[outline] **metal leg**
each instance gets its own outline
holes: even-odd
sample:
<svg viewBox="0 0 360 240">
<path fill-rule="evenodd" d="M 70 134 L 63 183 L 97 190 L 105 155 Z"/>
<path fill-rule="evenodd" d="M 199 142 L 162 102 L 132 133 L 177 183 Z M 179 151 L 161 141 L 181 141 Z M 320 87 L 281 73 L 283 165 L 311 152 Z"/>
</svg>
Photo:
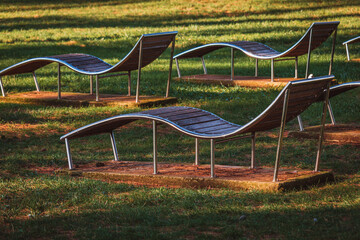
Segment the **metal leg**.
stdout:
<svg viewBox="0 0 360 240">
<path fill-rule="evenodd" d="M 59 65 L 58 63 L 58 99 L 61 99 L 61 68 L 60 70 L 61 66 L 60 63 Z"/>
<path fill-rule="evenodd" d="M 128 96 L 131 96 L 131 71 L 128 71 Z"/>
<path fill-rule="evenodd" d="M 271 59 L 271 82 L 274 82 L 274 59 Z"/>
<path fill-rule="evenodd" d="M 299 125 L 299 127 L 300 131 L 304 131 L 304 127 L 301 116 L 299 115 L 298 114 L 297 118 Z"/>
<path fill-rule="evenodd" d="M 118 155 L 115 139 L 113 130 L 110 134 L 110 138 L 113 151 L 114 156 L 114 160 L 117 161 L 119 161 L 118 156 Z"/>
<path fill-rule="evenodd" d="M 308 78 L 309 70 L 310 60 L 311 52 L 312 36 L 312 31 L 313 31 L 311 28 L 309 39 L 308 54 L 306 69 L 305 79 L 306 78 Z"/>
<path fill-rule="evenodd" d="M 252 132 L 251 136 L 252 140 L 252 144 L 251 157 L 251 167 L 249 168 L 254 169 L 255 167 L 255 141 L 256 135 L 255 137 L 255 132 Z"/>
<path fill-rule="evenodd" d="M 142 50 L 143 52 L 142 45 L 143 43 L 141 39 L 139 49 L 139 53 L 138 70 L 138 74 L 136 90 L 136 103 L 140 102 L 139 101 L 139 96 L 140 80 L 141 75 L 142 59 Z"/>
<path fill-rule="evenodd" d="M 210 161 L 211 178 L 214 178 L 215 176 L 215 171 L 214 173 L 215 169 L 214 170 L 215 166 L 215 146 L 214 139 L 211 139 L 210 141 L 211 147 L 210 145 L 211 150 L 210 148 L 211 152 L 211 159 L 210 157 L 211 163 Z"/>
<path fill-rule="evenodd" d="M 255 77 L 258 77 L 258 60 L 256 57 L 255 62 Z"/>
<path fill-rule="evenodd" d="M 234 80 L 234 48 L 231 48 L 231 80 Z"/>
<path fill-rule="evenodd" d="M 295 60 L 295 77 L 297 80 L 298 76 L 298 58 L 296 55 Z"/>
<path fill-rule="evenodd" d="M 71 155 L 69 143 L 67 138 L 65 138 L 65 142 L 66 150 L 68 161 L 68 165 L 70 170 L 74 169 Z"/>
<path fill-rule="evenodd" d="M 332 124 L 333 125 L 337 124 L 336 123 L 334 115 L 330 102 L 330 100 L 328 100 L 328 104 L 327 105 L 330 117 Z"/>
<path fill-rule="evenodd" d="M 33 77 L 36 88 L 36 89 L 39 93 L 40 89 L 39 86 L 35 72 L 31 73 L 33 74 Z"/>
<path fill-rule="evenodd" d="M 333 62 L 334 57 L 335 45 L 336 43 L 337 29 L 334 32 L 333 37 L 332 48 L 331 57 L 329 69 L 329 75 L 331 75 Z"/>
<path fill-rule="evenodd" d="M 174 36 L 172 43 L 171 53 L 170 60 L 169 72 L 167 86 L 166 90 L 166 94 L 165 97 L 169 97 L 170 84 L 172 71 L 173 59 L 174 52 L 175 46 L 175 38 Z"/>
<path fill-rule="evenodd" d="M 177 69 L 178 77 L 181 78 L 181 74 L 179 66 L 179 63 L 177 58 L 175 58 L 176 65 Z"/>
<path fill-rule="evenodd" d="M 157 125 L 156 121 L 153 121 L 153 162 L 154 174 L 157 174 L 158 173 L 158 169 L 157 154 Z"/>
<path fill-rule="evenodd" d="M 346 52 L 348 62 L 349 60 L 350 62 L 350 56 L 348 46 L 348 44 L 345 44 Z"/>
<path fill-rule="evenodd" d="M 198 138 L 195 138 L 195 165 L 199 165 L 199 143 Z"/>
<path fill-rule="evenodd" d="M 319 165 L 321 156 L 322 148 L 323 137 L 324 133 L 324 129 L 326 118 L 326 107 L 328 106 L 329 94 L 330 83 L 329 81 L 327 88 L 326 95 L 323 106 L 323 110 L 322 114 L 321 125 L 320 133 L 318 147 L 317 156 L 315 166 L 315 172 L 318 172 L 319 170 Z"/>
<path fill-rule="evenodd" d="M 0 86 L 3 98 L 4 97 L 6 97 L 4 89 L 3 84 L 1 77 L 0 78 Z"/>
<path fill-rule="evenodd" d="M 93 75 L 90 75 L 90 94 L 93 95 Z"/>
<path fill-rule="evenodd" d="M 204 72 L 204 74 L 208 74 L 207 71 L 204 59 L 203 55 L 201 58 L 201 59 Z"/>
<path fill-rule="evenodd" d="M 97 74 L 95 77 L 95 83 L 96 87 L 95 85 L 96 89 L 96 101 L 99 101 L 99 78 Z"/>
<path fill-rule="evenodd" d="M 273 182 L 276 182 L 278 177 L 279 164 L 280 162 L 282 145 L 283 141 L 283 137 L 286 120 L 287 110 L 289 95 L 290 90 L 288 88 L 285 93 L 283 108 L 282 115 L 280 130 L 279 135 L 277 150 L 275 165 L 273 180 Z"/>
</svg>

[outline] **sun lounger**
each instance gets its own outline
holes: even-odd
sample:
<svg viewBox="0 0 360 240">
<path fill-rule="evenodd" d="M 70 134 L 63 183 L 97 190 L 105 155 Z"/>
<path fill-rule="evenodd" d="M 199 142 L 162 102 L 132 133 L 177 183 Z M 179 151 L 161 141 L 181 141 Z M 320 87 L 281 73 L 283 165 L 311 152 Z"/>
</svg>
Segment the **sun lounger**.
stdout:
<svg viewBox="0 0 360 240">
<path fill-rule="evenodd" d="M 347 41 L 343 42 L 343 45 L 345 45 L 347 57 L 347 60 L 350 61 L 351 59 L 350 60 L 350 55 L 348 46 L 349 44 L 353 44 L 359 42 L 360 42 L 360 36 L 353 38 Z"/>
<path fill-rule="evenodd" d="M 334 75 L 316 78 L 289 82 L 275 99 L 261 114 L 245 125 L 240 125 L 229 122 L 209 112 L 200 109 L 189 107 L 169 107 L 135 113 L 120 115 L 105 119 L 80 128 L 69 133 L 59 138 L 65 141 L 69 167 L 70 169 L 74 168 L 70 151 L 69 140 L 103 133 L 110 134 L 110 138 L 112 145 L 115 160 L 118 161 L 118 155 L 115 143 L 114 130 L 134 121 L 143 119 L 153 121 L 153 148 L 154 174 L 158 173 L 157 166 L 157 126 L 159 123 L 168 125 L 180 132 L 196 139 L 195 144 L 196 153 L 195 160 L 195 164 L 198 164 L 198 139 L 206 139 L 210 140 L 211 146 L 211 177 L 215 177 L 215 144 L 248 137 L 252 137 L 251 169 L 255 167 L 255 132 L 270 130 L 280 126 L 280 131 L 275 164 L 274 176 L 273 181 L 277 180 L 285 123 L 295 118 L 306 109 L 314 102 L 318 101 L 320 95 L 323 94 L 324 90 L 329 89 L 330 83 Z M 318 172 L 322 145 L 323 128 L 321 128 L 315 170 Z M 325 96 L 322 117 L 322 127 L 325 121 L 328 96 Z"/>
<path fill-rule="evenodd" d="M 73 54 L 67 54 L 45 57 L 33 58 L 16 64 L 0 71 L 0 87 L 3 95 L 5 98 L 5 93 L 1 77 L 8 75 L 13 75 L 25 73 L 32 73 L 33 75 L 37 91 L 39 91 L 39 86 L 36 78 L 35 71 L 40 68 L 52 63 L 58 63 L 58 99 L 61 99 L 61 74 L 60 67 L 65 66 L 76 72 L 90 76 L 90 94 L 93 94 L 93 76 L 95 76 L 96 82 L 96 101 L 99 101 L 99 79 L 109 77 L 123 75 L 128 75 L 128 94 L 130 97 L 131 91 L 131 71 L 138 70 L 138 74 L 136 90 L 136 102 L 139 102 L 139 94 L 141 69 L 156 60 L 168 47 L 172 43 L 169 73 L 166 91 L 166 98 L 169 94 L 173 55 L 175 44 L 175 37 L 178 32 L 165 32 L 166 33 L 143 34 L 133 48 L 121 61 L 114 65 L 110 65 L 99 58 L 90 55 L 77 53 Z M 118 73 L 119 72 L 125 72 L 127 73 L 115 74 L 110 73 Z"/>
<path fill-rule="evenodd" d="M 331 57 L 329 70 L 329 74 L 331 74 L 335 46 L 336 34 L 339 23 L 338 21 L 335 22 L 316 22 L 312 24 L 300 40 L 287 50 L 283 52 L 279 52 L 266 45 L 257 42 L 247 41 L 224 42 L 216 43 L 211 43 L 188 50 L 174 56 L 176 62 L 179 79 L 181 76 L 179 65 L 179 59 L 192 58 L 201 58 L 205 75 L 208 72 L 205 65 L 204 56 L 209 53 L 222 48 L 227 47 L 231 48 L 231 80 L 234 80 L 234 49 L 239 50 L 248 56 L 256 59 L 255 68 L 255 76 L 258 76 L 258 60 L 271 60 L 271 81 L 274 81 L 274 61 L 295 60 L 295 78 L 298 78 L 298 57 L 303 55 L 308 54 L 305 78 L 307 78 L 309 74 L 310 58 L 311 52 L 318 47 L 324 42 L 333 34 Z"/>
<path fill-rule="evenodd" d="M 334 114 L 331 106 L 330 99 L 331 98 L 340 94 L 347 91 L 360 87 L 360 81 L 354 81 L 356 82 L 351 82 L 345 83 L 330 87 L 329 94 L 329 100 L 327 106 L 332 124 L 333 125 L 337 124 L 336 123 Z M 299 114 L 298 119 L 300 131 L 302 131 L 304 130 L 304 126 L 300 115 Z M 318 98 L 317 102 L 323 102 L 326 95 L 326 92 L 325 92 Z"/>
</svg>

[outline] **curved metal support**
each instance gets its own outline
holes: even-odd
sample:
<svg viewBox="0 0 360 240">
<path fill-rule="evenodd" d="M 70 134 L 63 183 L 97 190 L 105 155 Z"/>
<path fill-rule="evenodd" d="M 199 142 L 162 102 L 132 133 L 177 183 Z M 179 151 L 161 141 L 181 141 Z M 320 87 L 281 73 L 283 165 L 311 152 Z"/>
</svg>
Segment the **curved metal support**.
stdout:
<svg viewBox="0 0 360 240">
<path fill-rule="evenodd" d="M 66 153 L 67 155 L 68 161 L 68 165 L 70 170 L 74 169 L 72 159 L 70 148 L 69 143 L 67 138 L 65 138 Z"/>
<path fill-rule="evenodd" d="M 299 125 L 299 127 L 300 131 L 304 131 L 304 127 L 302 119 L 300 115 L 298 115 L 297 118 Z"/>
<path fill-rule="evenodd" d="M 128 96 L 131 96 L 131 71 L 128 71 Z"/>
<path fill-rule="evenodd" d="M 155 121 L 153 121 L 153 164 L 154 172 L 152 173 L 157 174 L 158 172 L 158 167 L 157 150 L 157 122 Z"/>
<path fill-rule="evenodd" d="M 143 49 L 143 42 L 141 39 L 140 43 L 139 52 L 138 71 L 138 74 L 136 90 L 136 103 L 140 102 L 139 101 L 139 90 L 140 86 L 141 70 L 142 61 Z"/>
<path fill-rule="evenodd" d="M 0 75 L 0 86 L 3 98 L 4 97 L 6 97 L 4 89 L 2 79 Z"/>
<path fill-rule="evenodd" d="M 330 75 L 332 71 L 332 67 L 333 63 L 334 55 L 336 40 L 337 32 L 337 28 L 334 32 L 333 37 L 332 46 L 331 57 L 329 69 L 329 75 Z"/>
<path fill-rule="evenodd" d="M 290 91 L 288 88 L 285 93 L 284 100 L 282 115 L 281 122 L 280 130 L 279 134 L 279 138 L 278 142 L 276 158 L 275 165 L 273 180 L 273 182 L 276 182 L 278 179 L 278 173 L 281 156 L 281 152 L 283 141 L 283 137 L 286 120 L 287 111 L 288 107 L 288 101 L 290 93 Z"/>
<path fill-rule="evenodd" d="M 274 59 L 271 59 L 271 82 L 274 82 Z"/>
<path fill-rule="evenodd" d="M 215 143 L 214 139 L 210 139 L 210 164 L 211 178 L 215 178 L 216 177 L 215 172 Z"/>
<path fill-rule="evenodd" d="M 328 108 L 329 113 L 332 124 L 332 125 L 336 125 L 336 123 L 334 115 L 330 102 L 330 100 L 328 100 L 327 108 Z"/>
<path fill-rule="evenodd" d="M 195 138 L 195 165 L 199 165 L 199 139 L 197 138 Z"/>
<path fill-rule="evenodd" d="M 171 78 L 172 72 L 173 58 L 175 46 L 175 38 L 174 36 L 172 43 L 170 59 L 169 73 L 168 78 L 166 92 L 165 98 L 169 97 L 170 85 Z"/>
<path fill-rule="evenodd" d="M 258 77 L 258 60 L 256 57 L 255 62 L 255 77 Z"/>
<path fill-rule="evenodd" d="M 348 46 L 348 44 L 345 44 L 346 52 L 348 62 L 349 60 L 350 62 L 350 56 Z"/>
<path fill-rule="evenodd" d="M 204 72 L 204 74 L 208 74 L 205 63 L 204 57 L 202 55 L 201 59 Z"/>
<path fill-rule="evenodd" d="M 178 77 L 181 78 L 181 74 L 179 66 L 179 63 L 177 58 L 175 58 L 176 65 L 177 69 Z"/>
<path fill-rule="evenodd" d="M 321 155 L 322 150 L 322 146 L 324 131 L 325 124 L 326 118 L 326 109 L 328 105 L 329 99 L 329 93 L 330 83 L 329 81 L 326 91 L 326 96 L 324 100 L 323 107 L 321 123 L 320 135 L 319 138 L 318 148 L 316 160 L 315 166 L 315 170 L 313 171 L 318 172 L 319 170 L 319 166 Z"/>
<path fill-rule="evenodd" d="M 251 164 L 250 168 L 253 169 L 256 167 L 255 160 L 255 141 L 256 137 L 255 132 L 253 132 L 251 133 L 252 143 L 251 158 Z"/>
<path fill-rule="evenodd" d="M 61 66 L 59 62 L 58 64 L 58 98 L 60 101 L 61 97 L 61 68 L 60 70 Z"/>
<path fill-rule="evenodd" d="M 299 78 L 298 77 L 298 56 L 296 56 L 295 59 L 295 79 Z"/>
<path fill-rule="evenodd" d="M 312 35 L 313 29 L 311 29 L 309 38 L 308 53 L 306 68 L 306 71 L 305 78 L 307 78 L 309 74 L 309 67 L 310 63 L 311 51 L 312 39 Z"/>
<path fill-rule="evenodd" d="M 235 71 L 234 68 L 234 48 L 231 48 L 231 80 L 234 80 L 234 74 L 235 76 L 234 71 Z"/>
<path fill-rule="evenodd" d="M 96 101 L 99 101 L 99 77 L 97 74 L 95 77 L 95 83 L 96 87 L 95 85 L 96 91 Z"/>
<path fill-rule="evenodd" d="M 90 83 L 90 94 L 93 95 L 93 75 L 90 75 L 90 81 L 89 79 Z"/>
<path fill-rule="evenodd" d="M 39 86 L 35 72 L 32 72 L 33 77 L 37 92 L 41 91 L 40 90 Z"/>
<path fill-rule="evenodd" d="M 110 134 L 110 138 L 113 152 L 114 156 L 114 160 L 117 161 L 119 161 L 117 149 L 114 135 L 114 134 L 113 130 Z"/>
</svg>

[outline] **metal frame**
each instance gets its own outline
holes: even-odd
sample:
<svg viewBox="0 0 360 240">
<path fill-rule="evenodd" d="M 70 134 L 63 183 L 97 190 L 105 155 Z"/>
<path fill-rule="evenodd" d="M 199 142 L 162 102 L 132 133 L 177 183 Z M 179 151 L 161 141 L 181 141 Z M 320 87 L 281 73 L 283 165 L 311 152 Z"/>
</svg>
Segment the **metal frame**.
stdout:
<svg viewBox="0 0 360 240">
<path fill-rule="evenodd" d="M 347 61 L 351 61 L 350 56 L 348 45 L 351 44 L 358 42 L 360 42 L 360 36 L 353 38 L 347 41 L 343 42 L 343 45 L 345 45 L 347 58 Z"/>
<path fill-rule="evenodd" d="M 61 98 L 61 65 L 62 64 L 58 63 L 58 69 L 57 67 L 58 72 L 57 70 L 58 74 L 58 80 L 57 78 L 58 82 L 58 100 L 62 99 Z"/>
<path fill-rule="evenodd" d="M 172 71 L 173 59 L 174 52 L 175 48 L 175 36 L 172 41 L 172 44 L 170 56 L 170 60 L 169 71 L 167 84 L 165 98 L 169 97 L 170 85 Z"/>
<path fill-rule="evenodd" d="M 110 136 L 111 143 L 114 156 L 114 159 L 115 161 L 119 161 L 117 148 L 116 145 L 114 134 L 114 131 L 111 131 Z"/>
<path fill-rule="evenodd" d="M 0 84 L 1 92 L 3 97 L 7 97 L 6 96 L 3 85 L 2 78 L 0 75 Z"/>
<path fill-rule="evenodd" d="M 41 91 L 40 90 L 39 85 L 37 80 L 37 76 L 36 76 L 35 72 L 32 72 L 33 77 L 35 85 L 37 92 Z"/>
<path fill-rule="evenodd" d="M 199 165 L 199 139 L 197 138 L 195 138 L 195 165 Z"/>
<path fill-rule="evenodd" d="M 93 95 L 93 75 L 90 75 L 89 79 L 90 78 L 89 80 L 90 82 L 90 94 Z"/>
<path fill-rule="evenodd" d="M 139 101 L 139 90 L 140 86 L 141 70 L 142 62 L 142 58 L 143 46 L 142 48 L 143 43 L 143 39 L 141 39 L 140 42 L 139 51 L 138 68 L 138 74 L 136 90 L 136 103 L 140 102 Z"/>
<path fill-rule="evenodd" d="M 234 64 L 234 56 L 235 58 L 234 48 L 231 48 L 231 80 L 234 80 L 235 72 L 234 67 L 235 69 Z"/>
<path fill-rule="evenodd" d="M 157 135 L 157 123 L 154 119 L 153 122 L 153 170 L 154 168 L 153 174 L 157 174 L 158 172 L 158 166 L 157 149 L 157 140 L 158 142 Z"/>
</svg>

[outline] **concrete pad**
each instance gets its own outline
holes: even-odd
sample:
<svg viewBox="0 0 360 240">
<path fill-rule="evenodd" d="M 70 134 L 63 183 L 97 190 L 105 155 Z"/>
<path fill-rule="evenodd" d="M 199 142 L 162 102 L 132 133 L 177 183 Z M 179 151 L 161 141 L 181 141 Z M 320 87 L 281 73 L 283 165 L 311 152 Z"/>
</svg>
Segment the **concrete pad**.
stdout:
<svg viewBox="0 0 360 240">
<path fill-rule="evenodd" d="M 183 76 L 180 78 L 175 78 L 176 81 L 183 80 L 198 83 L 210 84 L 214 84 L 228 86 L 237 86 L 255 88 L 266 88 L 283 87 L 290 81 L 296 80 L 300 80 L 303 78 L 294 79 L 296 78 L 275 78 L 273 83 L 269 77 L 265 77 L 243 76 L 235 76 L 233 81 L 230 79 L 230 75 L 219 75 L 201 74 L 199 75 Z"/>
<path fill-rule="evenodd" d="M 137 106 L 144 107 L 160 105 L 171 104 L 178 102 L 175 97 L 171 97 L 165 98 L 166 97 L 146 96 L 140 96 L 139 103 L 135 103 L 135 96 L 130 96 L 111 94 L 99 94 L 99 102 L 95 101 L 95 95 L 84 93 L 78 93 L 62 92 L 60 101 L 57 98 L 57 92 L 39 91 L 41 92 L 33 91 L 31 92 L 24 92 L 20 93 L 10 94 L 5 97 L 0 97 L 0 102 L 22 103 L 35 104 L 50 106 L 72 106 L 76 107 L 89 106 L 125 106 L 132 107 Z"/>
<path fill-rule="evenodd" d="M 337 144 L 360 144 L 360 125 L 352 125 L 342 124 L 332 125 L 330 124 L 325 126 L 324 137 L 325 142 Z M 303 132 L 297 131 L 289 132 L 288 137 L 302 138 L 311 139 L 318 139 L 320 131 L 320 126 L 314 126 L 305 128 Z"/>
<path fill-rule="evenodd" d="M 273 176 L 273 168 L 263 168 L 249 169 L 248 167 L 215 165 L 215 170 L 216 178 L 210 178 L 210 165 L 200 165 L 172 163 L 158 163 L 159 174 L 153 175 L 153 162 L 142 162 L 108 161 L 76 166 L 76 170 L 58 170 L 57 174 L 67 174 L 73 176 L 79 176 L 103 180 L 107 180 L 137 185 L 144 185 L 152 187 L 158 187 L 162 186 L 166 187 L 185 188 L 214 188 L 218 189 L 222 188 L 236 190 L 256 189 L 265 191 L 274 192 L 295 189 L 304 189 L 310 186 L 326 183 L 335 180 L 332 171 L 315 172 L 307 170 L 295 169 L 281 169 L 278 176 L 279 182 L 272 182 Z"/>
</svg>

